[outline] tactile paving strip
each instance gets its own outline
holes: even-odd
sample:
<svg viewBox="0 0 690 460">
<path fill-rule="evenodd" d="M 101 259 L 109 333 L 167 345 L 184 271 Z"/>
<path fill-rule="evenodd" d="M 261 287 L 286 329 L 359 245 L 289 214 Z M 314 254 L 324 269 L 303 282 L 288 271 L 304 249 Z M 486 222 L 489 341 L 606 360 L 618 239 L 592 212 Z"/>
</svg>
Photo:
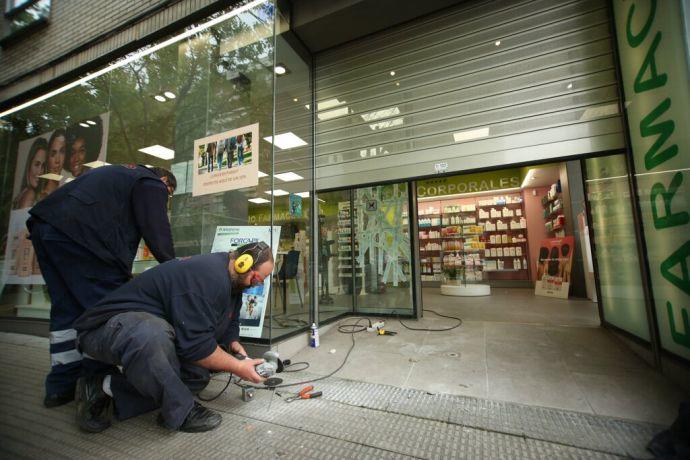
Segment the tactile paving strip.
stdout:
<svg viewBox="0 0 690 460">
<path fill-rule="evenodd" d="M 114 426 L 102 433 L 94 435 L 79 432 L 74 423 L 74 403 L 48 410 L 42 407 L 43 378 L 48 368 L 47 341 L 13 342 L 0 333 L 0 457 L 7 458 L 258 458 L 322 458 L 327 459 L 358 458 L 449 458 L 612 458 L 623 455 L 625 443 L 633 456 L 648 457 L 641 449 L 652 426 L 570 412 L 448 395 L 432 395 L 419 391 L 332 378 L 314 384 L 325 394 L 322 398 L 286 404 L 282 398 L 267 391 L 257 391 L 255 401 L 245 403 L 240 398 L 240 389 L 233 385 L 215 401 L 205 404 L 223 413 L 223 424 L 214 431 L 198 434 L 174 433 L 157 427 L 155 412 Z M 224 387 L 223 377 L 219 376 L 206 392 L 211 395 Z M 291 382 L 309 376 L 303 373 L 290 375 Z M 608 440 L 609 446 L 596 447 Z"/>
<path fill-rule="evenodd" d="M 338 423 L 329 414 L 337 410 L 338 416 L 362 408 L 382 413 L 385 417 L 399 415 L 411 418 L 406 422 L 414 425 L 416 430 L 420 429 L 426 421 L 439 422 L 456 427 L 467 428 L 531 440 L 551 443 L 621 456 L 648 457 L 645 446 L 652 436 L 663 428 L 656 425 L 570 411 L 455 395 L 441 394 L 430 394 L 423 391 L 335 378 L 331 378 L 314 383 L 318 390 L 323 391 L 325 401 L 341 404 L 341 408 L 321 411 L 311 417 L 321 424 Z M 377 425 L 367 426 L 366 419 L 357 424 L 343 426 L 337 430 L 343 435 L 362 440 L 362 432 L 368 433 L 381 429 Z M 290 411 L 297 403 L 287 404 L 276 396 L 266 420 L 272 420 L 276 415 L 288 419 L 299 417 Z M 290 381 L 298 381 L 316 377 L 304 372 L 291 375 Z M 316 409 L 323 403 L 315 401 L 298 401 L 299 406 L 309 404 Z M 424 434 L 423 440 L 416 441 L 420 446 L 432 438 L 433 431 Z M 395 445 L 404 445 L 408 437 L 402 437 Z M 264 399 L 269 392 L 260 391 L 256 394 Z M 401 433 L 406 431 L 404 424 L 400 428 Z M 408 433 L 411 438 L 419 438 L 412 433 Z M 290 391 L 297 387 L 284 389 Z M 415 455 L 427 452 L 423 450 Z"/>
</svg>

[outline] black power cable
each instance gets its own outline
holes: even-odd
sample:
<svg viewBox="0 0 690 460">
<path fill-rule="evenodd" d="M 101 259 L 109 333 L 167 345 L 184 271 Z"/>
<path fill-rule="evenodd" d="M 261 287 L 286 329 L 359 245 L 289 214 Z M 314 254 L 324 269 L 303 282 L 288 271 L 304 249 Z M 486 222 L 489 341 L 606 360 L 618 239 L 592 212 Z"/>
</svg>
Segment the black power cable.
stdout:
<svg viewBox="0 0 690 460">
<path fill-rule="evenodd" d="M 459 323 L 451 327 L 445 328 L 436 329 L 426 328 L 413 328 L 408 326 L 402 321 L 398 315 L 396 315 L 396 319 L 400 322 L 401 325 L 410 330 L 419 331 L 438 332 L 449 331 L 455 329 L 461 325 L 462 325 L 463 321 L 461 318 L 457 317 L 444 315 L 437 312 L 433 310 L 427 309 L 423 309 L 423 311 L 427 311 L 435 314 L 441 317 L 457 320 Z"/>
<path fill-rule="evenodd" d="M 339 333 L 351 334 L 352 344 L 340 366 L 331 373 L 321 377 L 310 380 L 293 383 L 279 385 L 271 387 L 262 387 L 250 385 L 241 385 L 237 382 L 232 382 L 236 385 L 242 387 L 248 387 L 261 390 L 272 390 L 279 388 L 302 385 L 326 379 L 332 376 L 343 368 L 347 361 L 355 345 L 355 341 L 354 334 L 367 331 L 367 329 L 372 327 L 371 319 L 366 317 L 359 317 L 354 324 L 340 324 L 337 329 Z M 413 328 L 408 326 L 400 319 L 399 315 L 396 315 L 397 320 L 406 328 L 410 330 L 420 331 L 437 332 L 449 331 L 458 328 L 463 322 L 462 318 L 441 314 L 431 309 L 425 309 L 422 311 L 427 311 L 444 318 L 457 320 L 459 323 L 451 327 L 438 329 L 424 328 Z M 228 387 L 232 380 L 232 374 L 229 375 L 228 381 L 223 389 L 216 395 L 209 399 L 205 399 L 198 395 L 199 399 L 203 401 L 211 401 L 219 397 Z M 306 370 L 310 365 L 306 362 L 291 363 L 291 365 L 303 364 L 307 367 L 282 372 L 296 372 Z M 368 321 L 368 326 L 359 324 L 363 320 Z"/>
</svg>

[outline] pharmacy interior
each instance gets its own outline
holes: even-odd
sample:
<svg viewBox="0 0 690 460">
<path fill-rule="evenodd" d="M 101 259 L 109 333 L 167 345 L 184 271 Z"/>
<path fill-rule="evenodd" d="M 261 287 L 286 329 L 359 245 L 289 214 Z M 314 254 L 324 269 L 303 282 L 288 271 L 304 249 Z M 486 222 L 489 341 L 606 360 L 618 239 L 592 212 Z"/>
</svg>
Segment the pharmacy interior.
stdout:
<svg viewBox="0 0 690 460">
<path fill-rule="evenodd" d="M 441 294 L 469 297 L 490 295 L 496 291 L 516 289 L 529 290 L 535 294 L 566 299 L 573 297 L 597 300 L 584 194 L 582 166 L 577 160 L 442 177 L 420 181 L 417 185 L 419 256 L 422 284 L 426 288 L 441 287 Z"/>
</svg>

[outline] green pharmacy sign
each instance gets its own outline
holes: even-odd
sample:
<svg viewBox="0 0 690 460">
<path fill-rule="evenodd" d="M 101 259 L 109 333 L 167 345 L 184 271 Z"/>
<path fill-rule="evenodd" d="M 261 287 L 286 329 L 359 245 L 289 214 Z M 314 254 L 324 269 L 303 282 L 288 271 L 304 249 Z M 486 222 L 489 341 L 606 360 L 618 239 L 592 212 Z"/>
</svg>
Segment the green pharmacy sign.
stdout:
<svg viewBox="0 0 690 460">
<path fill-rule="evenodd" d="M 646 244 L 649 267 L 662 347 L 668 351 L 685 358 L 690 358 L 690 279 L 689 268 L 690 260 L 690 83 L 688 55 L 688 32 L 684 27 L 684 22 L 688 23 L 688 3 L 677 0 L 614 0 L 614 7 L 617 35 L 627 114 Z"/>
</svg>

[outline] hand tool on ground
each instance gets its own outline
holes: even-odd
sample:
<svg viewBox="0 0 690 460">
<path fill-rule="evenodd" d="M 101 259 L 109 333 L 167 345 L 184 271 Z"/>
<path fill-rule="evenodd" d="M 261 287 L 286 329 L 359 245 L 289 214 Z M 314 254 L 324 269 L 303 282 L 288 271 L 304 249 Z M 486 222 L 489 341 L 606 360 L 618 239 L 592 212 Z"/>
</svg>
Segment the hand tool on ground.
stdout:
<svg viewBox="0 0 690 460">
<path fill-rule="evenodd" d="M 380 327 L 377 331 L 377 334 L 380 335 L 388 335 L 392 336 L 397 335 L 397 332 L 391 331 L 386 331 L 385 329 L 381 328 Z"/>
<path fill-rule="evenodd" d="M 316 398 L 322 396 L 322 392 L 318 391 L 313 393 L 308 393 L 315 388 L 311 385 L 302 389 L 297 395 L 286 398 L 285 401 L 288 403 L 301 399 L 311 399 Z"/>
</svg>

